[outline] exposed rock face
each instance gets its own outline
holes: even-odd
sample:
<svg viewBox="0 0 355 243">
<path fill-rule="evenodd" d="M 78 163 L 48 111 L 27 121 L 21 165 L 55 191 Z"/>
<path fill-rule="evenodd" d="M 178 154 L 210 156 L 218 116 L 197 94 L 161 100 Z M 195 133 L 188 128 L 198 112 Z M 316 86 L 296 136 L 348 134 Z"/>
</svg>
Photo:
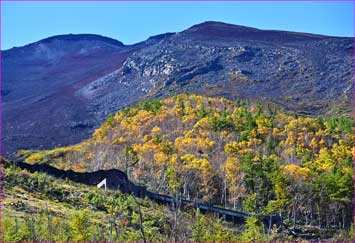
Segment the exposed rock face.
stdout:
<svg viewBox="0 0 355 243">
<path fill-rule="evenodd" d="M 129 46 L 108 38 L 94 35 L 72 35 L 52 37 L 24 47 L 3 51 L 3 148 L 5 153 L 10 153 L 22 148 L 50 148 L 56 146 L 76 143 L 87 137 L 110 113 L 144 98 L 162 97 L 177 93 L 188 92 L 214 96 L 225 96 L 229 98 L 249 98 L 274 102 L 289 110 L 304 114 L 319 115 L 338 112 L 350 113 L 353 102 L 353 57 L 354 49 L 353 38 L 344 38 L 278 31 L 269 31 L 215 22 L 207 22 L 192 27 L 180 33 L 170 33 L 152 37 L 143 42 Z"/>
</svg>

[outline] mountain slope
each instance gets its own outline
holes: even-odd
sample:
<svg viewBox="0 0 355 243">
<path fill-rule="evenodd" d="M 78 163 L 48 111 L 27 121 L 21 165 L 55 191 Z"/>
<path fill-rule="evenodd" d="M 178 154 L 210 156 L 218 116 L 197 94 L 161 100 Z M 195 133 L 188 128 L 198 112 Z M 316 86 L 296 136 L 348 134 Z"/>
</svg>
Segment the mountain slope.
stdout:
<svg viewBox="0 0 355 243">
<path fill-rule="evenodd" d="M 80 141 L 88 136 L 92 130 L 103 120 L 88 111 L 89 98 L 84 98 L 76 93 L 81 88 L 94 80 L 99 80 L 106 75 L 120 68 L 127 57 L 137 50 L 158 41 L 165 36 L 156 37 L 135 45 L 127 46 L 118 41 L 106 37 L 84 34 L 86 35 L 64 35 L 51 37 L 23 47 L 11 49 L 3 52 L 3 80 L 2 85 L 3 135 L 2 139 L 3 149 L 5 153 L 13 152 L 20 148 L 47 148 Z"/>
<path fill-rule="evenodd" d="M 171 94 L 188 92 L 212 96 L 220 96 L 230 98 L 249 98 L 263 102 L 274 103 L 288 110 L 303 114 L 318 115 L 342 113 L 351 114 L 353 100 L 353 39 L 280 31 L 270 31 L 216 22 L 205 22 L 178 33 L 163 34 L 134 45 L 126 46 L 119 42 L 108 38 L 91 35 L 74 35 L 52 37 L 24 47 L 12 49 L 4 52 L 3 85 L 3 150 L 8 154 L 22 148 L 52 148 L 56 146 L 76 143 L 87 137 L 108 115 L 123 107 L 129 106 L 140 100 L 155 97 L 166 97 Z"/>
</svg>

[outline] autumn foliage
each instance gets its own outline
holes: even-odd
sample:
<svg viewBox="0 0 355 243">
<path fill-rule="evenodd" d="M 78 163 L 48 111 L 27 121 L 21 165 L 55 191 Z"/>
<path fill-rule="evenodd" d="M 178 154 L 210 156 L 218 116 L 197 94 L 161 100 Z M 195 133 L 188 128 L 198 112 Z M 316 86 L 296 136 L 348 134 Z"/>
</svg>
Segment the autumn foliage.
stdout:
<svg viewBox="0 0 355 243">
<path fill-rule="evenodd" d="M 86 171 L 113 168 L 117 168 L 126 172 L 131 180 L 148 186 L 150 190 L 193 200 L 198 200 L 246 211 L 258 215 L 273 214 L 277 213 L 288 219 L 291 224 L 302 223 L 330 227 L 348 227 L 353 219 L 353 120 L 346 118 L 324 118 L 302 117 L 284 113 L 268 105 L 262 105 L 241 100 L 233 101 L 222 98 L 212 98 L 183 94 L 161 100 L 140 103 L 135 107 L 124 109 L 109 117 L 103 125 L 93 133 L 91 138 L 77 145 L 61 149 L 60 153 L 41 151 L 32 154 L 27 158 L 27 162 L 46 162 L 62 168 Z"/>
</svg>

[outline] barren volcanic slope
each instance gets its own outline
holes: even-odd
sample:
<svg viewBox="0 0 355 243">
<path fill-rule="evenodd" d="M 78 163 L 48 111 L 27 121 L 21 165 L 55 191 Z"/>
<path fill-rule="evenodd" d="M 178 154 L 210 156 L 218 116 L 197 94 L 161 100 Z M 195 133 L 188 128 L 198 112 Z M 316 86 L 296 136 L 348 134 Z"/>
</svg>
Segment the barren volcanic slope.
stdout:
<svg viewBox="0 0 355 243">
<path fill-rule="evenodd" d="M 342 38 L 290 32 L 261 30 L 216 22 L 205 22 L 178 33 L 155 36 L 135 45 L 127 46 L 116 40 L 94 35 L 66 35 L 52 37 L 23 47 L 11 49 L 3 52 L 3 151 L 8 154 L 22 148 L 50 148 L 55 146 L 76 143 L 87 137 L 110 113 L 143 99 L 154 97 L 162 97 L 177 93 L 187 92 L 213 96 L 224 96 L 228 98 L 251 98 L 276 103 L 288 110 L 311 115 L 332 114 L 339 112 L 349 114 L 352 108 L 353 74 L 353 38 Z"/>
<path fill-rule="evenodd" d="M 127 46 L 116 40 L 96 35 L 71 35 L 54 36 L 23 47 L 11 49 L 3 52 L 3 80 L 2 84 L 3 134 L 3 152 L 7 154 L 22 148 L 48 148 L 80 141 L 91 133 L 92 129 L 101 123 L 102 119 L 107 113 L 102 111 L 104 115 L 100 118 L 92 111 L 96 108 L 90 105 L 91 99 L 78 94 L 79 89 L 95 80 L 99 80 L 106 75 L 120 68 L 128 56 L 138 49 L 155 43 L 168 35 L 156 36 L 135 45 Z"/>
</svg>

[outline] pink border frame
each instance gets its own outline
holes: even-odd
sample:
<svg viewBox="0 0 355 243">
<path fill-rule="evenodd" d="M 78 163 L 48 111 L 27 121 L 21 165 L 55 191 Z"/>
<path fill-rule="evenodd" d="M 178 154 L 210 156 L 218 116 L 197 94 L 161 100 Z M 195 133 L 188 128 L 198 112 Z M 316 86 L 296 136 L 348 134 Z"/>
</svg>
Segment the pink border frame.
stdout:
<svg viewBox="0 0 355 243">
<path fill-rule="evenodd" d="M 2 61 L 1 38 L 2 19 L 1 16 L 2 6 L 2 2 L 354 2 L 355 0 L 293 0 L 243 0 L 206 0 L 101 0 L 103 1 L 97 0 L 0 0 L 0 90 L 2 90 Z M 2 175 L 2 164 L 1 159 L 0 161 L 0 238 L 2 235 Z M 2 96 L 0 92 L 0 146 L 0 159 L 2 158 L 2 104 Z M 355 165 L 355 146 L 354 144 L 353 159 Z M 354 84 L 353 95 L 354 102 L 355 102 L 355 85 Z M 355 191 L 355 166 L 354 168 L 354 193 Z M 353 105 L 353 114 L 355 118 L 355 103 Z M 354 205 L 354 227 L 355 225 L 355 203 Z M 354 50 L 354 63 L 355 61 L 355 48 Z M 354 76 L 355 74 L 355 64 L 354 66 Z M 354 5 L 354 14 L 355 12 L 355 3 Z M 354 38 L 354 47 L 355 45 L 355 36 Z M 94 243 L 102 243 L 100 242 L 91 242 Z M 277 242 L 269 242 L 272 243 L 279 243 Z M 355 129 L 354 131 L 354 138 L 355 136 Z M 354 196 L 354 203 L 355 201 L 355 194 Z M 355 23 L 355 16 L 354 21 Z M 355 26 L 354 31 L 355 33 Z"/>
</svg>

